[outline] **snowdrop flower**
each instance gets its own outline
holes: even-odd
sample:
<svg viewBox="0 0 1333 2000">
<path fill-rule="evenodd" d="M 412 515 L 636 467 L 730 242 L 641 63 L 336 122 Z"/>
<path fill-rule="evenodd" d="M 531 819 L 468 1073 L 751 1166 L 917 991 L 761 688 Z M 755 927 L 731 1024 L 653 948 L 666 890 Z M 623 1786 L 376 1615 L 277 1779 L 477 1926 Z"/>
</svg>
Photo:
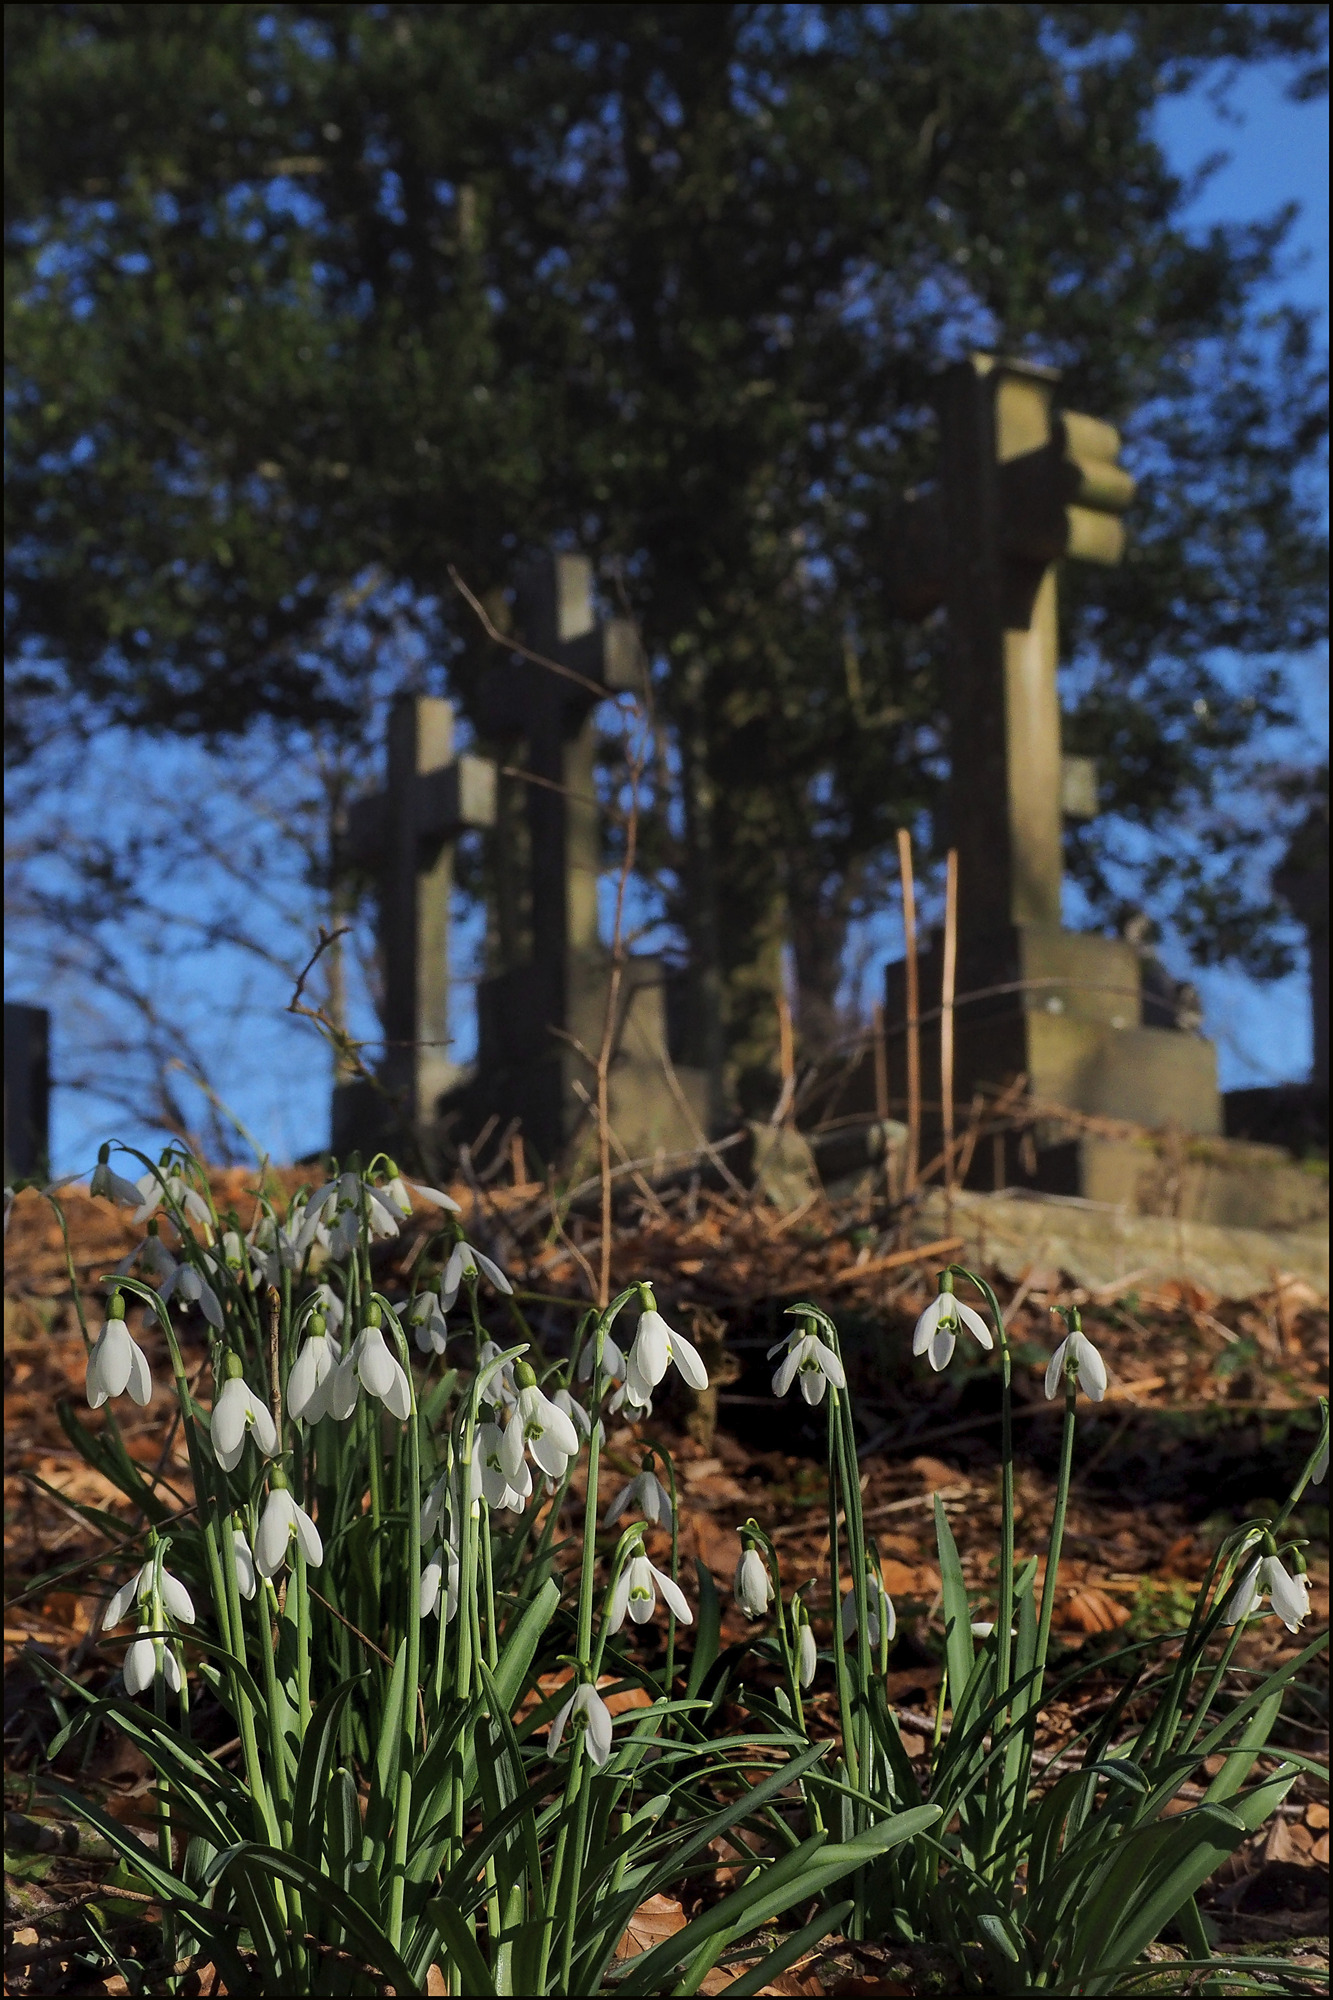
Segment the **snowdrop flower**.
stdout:
<svg viewBox="0 0 1333 2000">
<path fill-rule="evenodd" d="M 668 1608 L 682 1624 L 692 1624 L 692 1614 L 683 1593 L 673 1579 L 661 1571 L 644 1555 L 640 1544 L 637 1553 L 630 1557 L 613 1591 L 606 1621 L 606 1633 L 613 1634 L 620 1630 L 627 1612 L 633 1623 L 642 1624 L 651 1618 L 659 1591 Z"/>
<path fill-rule="evenodd" d="M 181 1689 L 180 1669 L 172 1647 L 166 1642 L 140 1635 L 130 1646 L 123 1662 L 122 1675 L 126 1692 L 132 1696 L 149 1691 L 157 1677 L 160 1646 L 162 1677 L 171 1693 L 179 1694 Z"/>
<path fill-rule="evenodd" d="M 257 1583 L 254 1558 L 244 1534 L 239 1528 L 233 1528 L 232 1533 L 238 1592 L 241 1597 L 248 1601 L 254 1598 Z"/>
<path fill-rule="evenodd" d="M 327 1331 L 323 1314 L 316 1313 L 310 1317 L 308 1335 L 289 1374 L 287 1385 L 287 1410 L 293 1419 L 313 1426 L 326 1414 L 333 1377 L 341 1359 L 340 1347 Z"/>
<path fill-rule="evenodd" d="M 608 1333 L 603 1339 L 602 1356 L 602 1373 L 604 1381 L 623 1382 L 628 1371 L 624 1353 Z M 596 1334 L 585 1343 L 577 1368 L 577 1379 L 586 1382 L 591 1380 L 596 1360 Z"/>
<path fill-rule="evenodd" d="M 592 1684 L 585 1682 L 580 1684 L 553 1719 L 548 1736 L 548 1757 L 553 1760 L 567 1727 L 583 1730 L 589 1758 L 598 1767 L 605 1764 L 611 1753 L 613 1719 L 606 1704 Z"/>
<path fill-rule="evenodd" d="M 446 1529 L 446 1539 L 456 1547 L 458 1538 L 457 1517 L 457 1479 L 452 1467 L 452 1451 L 449 1464 L 427 1492 L 420 1511 L 420 1535 L 423 1544 L 432 1538 L 443 1525 Z"/>
<path fill-rule="evenodd" d="M 198 1304 L 207 1322 L 218 1331 L 222 1331 L 225 1323 L 220 1303 L 213 1288 L 191 1264 L 179 1264 L 161 1294 L 165 1303 L 174 1297 L 189 1304 Z"/>
<path fill-rule="evenodd" d="M 592 1436 L 593 1424 L 589 1414 L 570 1394 L 568 1390 L 563 1388 L 556 1390 L 551 1400 L 571 1421 L 586 1443 Z M 605 1435 L 600 1420 L 596 1427 L 600 1443 Z"/>
<path fill-rule="evenodd" d="M 497 1424 L 489 1422 L 478 1425 L 474 1449 L 473 1484 L 490 1507 L 497 1510 L 522 1511 L 533 1490 L 531 1472 L 523 1455 L 521 1437 L 516 1458 L 506 1432 Z"/>
<path fill-rule="evenodd" d="M 178 1262 L 162 1241 L 155 1222 L 150 1222 L 148 1235 L 142 1244 L 124 1261 L 126 1270 L 136 1259 L 148 1273 L 169 1285 L 175 1277 L 178 1269 Z"/>
<path fill-rule="evenodd" d="M 459 1558 L 452 1545 L 446 1544 L 437 1550 L 423 1570 L 420 1581 L 419 1598 L 419 1615 L 423 1618 L 439 1613 L 446 1626 L 456 1613 L 459 1591 Z M 441 1589 L 442 1583 L 444 1600 L 442 1613 L 440 1609 Z"/>
<path fill-rule="evenodd" d="M 626 1381 L 632 1400 L 642 1405 L 646 1403 L 673 1363 L 686 1383 L 697 1391 L 708 1388 L 708 1376 L 700 1357 L 691 1343 L 671 1328 L 651 1302 L 640 1318 L 636 1335 L 627 1363 Z"/>
<path fill-rule="evenodd" d="M 1223 1613 L 1222 1622 L 1227 1625 L 1235 1625 L 1254 1615 L 1263 1597 L 1267 1595 L 1275 1613 L 1290 1632 L 1295 1633 L 1309 1613 L 1307 1577 L 1299 1570 L 1295 1576 L 1289 1574 L 1278 1557 L 1271 1536 L 1265 1536 L 1261 1545 L 1265 1552 L 1253 1556 L 1240 1575 Z"/>
<path fill-rule="evenodd" d="M 563 1477 L 567 1461 L 577 1455 L 579 1448 L 578 1433 L 572 1421 L 537 1385 L 534 1370 L 526 1363 L 520 1362 L 515 1371 L 518 1391 L 516 1408 L 506 1427 L 506 1446 L 516 1470 L 525 1448 L 542 1471 L 557 1480 Z"/>
<path fill-rule="evenodd" d="M 109 1165 L 110 1146 L 104 1143 L 99 1150 L 98 1160 L 91 1177 L 90 1194 L 110 1199 L 123 1206 L 139 1210 L 142 1198 L 138 1184 L 117 1173 Z"/>
<path fill-rule="evenodd" d="M 817 1668 L 817 1649 L 813 1631 L 808 1622 L 802 1622 L 799 1628 L 796 1647 L 798 1678 L 801 1687 L 808 1688 L 814 1680 Z"/>
<path fill-rule="evenodd" d="M 1065 1380 L 1067 1366 L 1076 1367 L 1078 1385 L 1093 1401 L 1100 1402 L 1105 1396 L 1108 1378 L 1104 1362 L 1097 1349 L 1075 1323 L 1053 1354 L 1047 1368 L 1045 1379 L 1045 1394 L 1048 1400 L 1053 1399 L 1059 1392 Z"/>
<path fill-rule="evenodd" d="M 882 1624 L 886 1642 L 892 1642 L 896 1632 L 896 1612 L 891 1599 L 881 1580 L 872 1573 L 867 1577 L 868 1597 L 867 1635 L 871 1647 L 879 1646 Z M 851 1590 L 844 1596 L 841 1609 L 841 1627 L 844 1638 L 848 1638 L 855 1632 L 857 1625 L 857 1608 L 855 1591 Z"/>
<path fill-rule="evenodd" d="M 787 1354 L 773 1376 L 773 1393 L 779 1397 L 785 1396 L 798 1374 L 802 1397 L 811 1407 L 822 1403 L 829 1382 L 837 1389 L 846 1389 L 846 1372 L 837 1353 L 811 1330 L 792 1332 L 768 1350 L 770 1359 L 785 1347 Z"/>
<path fill-rule="evenodd" d="M 152 1395 L 152 1382 L 146 1357 L 125 1326 L 123 1301 L 117 1294 L 109 1301 L 107 1322 L 94 1343 L 88 1358 L 86 1374 L 86 1396 L 92 1409 L 100 1408 L 108 1399 L 127 1392 L 140 1407 L 148 1406 Z"/>
<path fill-rule="evenodd" d="M 216 1458 L 225 1471 L 231 1472 L 238 1466 L 244 1451 L 247 1431 L 253 1429 L 257 1447 L 265 1457 L 274 1457 L 279 1449 L 277 1429 L 268 1407 L 247 1385 L 241 1373 L 242 1364 L 236 1355 L 227 1355 L 227 1379 L 214 1405 L 211 1421 L 211 1437 Z"/>
<path fill-rule="evenodd" d="M 415 1343 L 421 1352 L 442 1355 L 446 1352 L 447 1338 L 447 1323 L 438 1298 L 433 1292 L 421 1293 L 413 1302 L 408 1313 L 409 1322 L 415 1329 Z"/>
<path fill-rule="evenodd" d="M 513 1286 L 501 1267 L 474 1246 L 460 1238 L 456 1243 L 445 1268 L 440 1287 L 440 1302 L 442 1310 L 446 1312 L 454 1306 L 461 1285 L 466 1278 L 475 1282 L 483 1274 L 502 1295 L 512 1295 Z"/>
<path fill-rule="evenodd" d="M 754 1547 L 748 1547 L 742 1555 L 736 1571 L 733 1588 L 736 1601 L 748 1618 L 758 1618 L 765 1615 L 772 1592 L 771 1581 L 768 1570 L 759 1552 Z"/>
<path fill-rule="evenodd" d="M 504 1350 L 494 1341 L 487 1340 L 483 1342 L 477 1353 L 476 1362 L 477 1373 L 485 1375 L 486 1379 L 479 1391 L 480 1400 L 497 1409 L 511 1410 L 517 1405 L 518 1393 L 513 1359 L 506 1361 L 500 1369 L 491 1367 Z"/>
<path fill-rule="evenodd" d="M 377 1198 L 402 1220 L 408 1219 L 412 1212 L 412 1197 L 415 1196 L 434 1206 L 455 1214 L 461 1213 L 460 1205 L 447 1194 L 431 1186 L 404 1180 L 398 1173 L 392 1162 L 387 1162 L 388 1178 L 386 1183 L 376 1191 Z"/>
<path fill-rule="evenodd" d="M 975 1311 L 955 1298 L 950 1275 L 946 1273 L 941 1276 L 941 1289 L 938 1295 L 918 1318 L 914 1331 L 912 1349 L 914 1356 L 928 1354 L 930 1366 L 936 1372 L 942 1371 L 953 1357 L 959 1327 L 965 1328 L 984 1350 L 993 1349 L 993 1336 L 984 1319 Z"/>
<path fill-rule="evenodd" d="M 306 1511 L 296 1503 L 279 1469 L 272 1474 L 269 1494 L 256 1536 L 254 1554 L 255 1565 L 261 1575 L 270 1579 L 287 1560 L 290 1541 L 294 1535 L 309 1564 L 316 1567 L 322 1565 L 323 1547 L 318 1530 Z"/>
<path fill-rule="evenodd" d="M 102 1631 L 109 1631 L 126 1618 L 135 1604 L 147 1604 L 152 1596 L 157 1559 L 150 1557 L 138 1572 L 115 1593 L 108 1606 L 102 1622 Z M 192 1600 L 185 1586 L 164 1568 L 161 1572 L 161 1605 L 176 1624 L 194 1625 L 196 1616 Z"/>
<path fill-rule="evenodd" d="M 207 1200 L 176 1171 L 153 1170 L 140 1177 L 137 1182 L 140 1202 L 133 1220 L 142 1222 L 155 1213 L 165 1199 L 170 1199 L 211 1237 L 213 1218 Z"/>
<path fill-rule="evenodd" d="M 366 1393 L 381 1400 L 397 1420 L 406 1421 L 411 1415 L 411 1389 L 406 1373 L 386 1344 L 380 1322 L 379 1308 L 372 1304 L 367 1315 L 367 1324 L 358 1335 L 347 1357 Z"/>
<path fill-rule="evenodd" d="M 619 1521 L 631 1507 L 637 1508 L 647 1522 L 659 1526 L 670 1528 L 673 1512 L 670 1493 L 653 1472 L 651 1458 L 645 1458 L 641 1472 L 620 1489 L 604 1516 L 603 1526 L 608 1527 Z"/>
</svg>

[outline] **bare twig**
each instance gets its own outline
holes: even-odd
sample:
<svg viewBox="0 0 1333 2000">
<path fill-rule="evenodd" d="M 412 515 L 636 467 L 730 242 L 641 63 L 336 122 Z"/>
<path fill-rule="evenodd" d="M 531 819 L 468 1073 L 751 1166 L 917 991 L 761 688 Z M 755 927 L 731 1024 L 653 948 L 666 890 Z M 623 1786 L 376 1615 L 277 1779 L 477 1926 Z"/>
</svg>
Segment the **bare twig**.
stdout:
<svg viewBox="0 0 1333 2000">
<path fill-rule="evenodd" d="M 901 876 L 905 946 L 905 973 L 907 1016 L 908 1146 L 903 1194 L 909 1195 L 915 1191 L 918 1176 L 921 1132 L 920 1024 L 916 916 L 911 836 L 907 829 L 900 828 L 897 836 Z"/>
</svg>

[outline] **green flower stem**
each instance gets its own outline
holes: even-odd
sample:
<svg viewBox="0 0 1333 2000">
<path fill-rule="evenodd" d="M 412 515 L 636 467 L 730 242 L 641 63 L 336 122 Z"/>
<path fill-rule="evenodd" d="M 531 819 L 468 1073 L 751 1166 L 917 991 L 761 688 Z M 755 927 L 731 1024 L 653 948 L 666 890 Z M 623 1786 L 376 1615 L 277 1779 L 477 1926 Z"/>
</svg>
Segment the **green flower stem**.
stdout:
<svg viewBox="0 0 1333 2000">
<path fill-rule="evenodd" d="M 276 1625 L 278 1618 L 277 1594 L 270 1580 L 262 1577 L 259 1581 L 256 1603 L 260 1616 L 260 1638 L 259 1651 L 266 1707 L 266 1718 L 274 1788 L 280 1809 L 290 1805 L 290 1795 L 287 1777 L 282 1724 L 286 1701 L 276 1676 Z M 288 1816 L 284 1810 L 279 1814 L 285 1824 Z"/>
<path fill-rule="evenodd" d="M 493 1673 L 498 1669 L 499 1657 L 496 1600 L 494 1584 L 492 1547 L 488 1507 L 483 1500 L 482 1532 L 479 1537 L 483 1582 L 483 1599 L 485 1610 L 485 1643 L 488 1669 Z"/>
<path fill-rule="evenodd" d="M 829 1553 L 831 1592 L 832 1646 L 840 1724 L 849 1783 L 856 1784 L 858 1775 L 854 1768 L 855 1750 L 853 1735 L 850 1679 L 841 1613 L 839 1530 L 840 1450 L 841 1417 L 835 1401 L 842 1393 L 831 1386 L 828 1395 L 828 1475 Z"/>
<path fill-rule="evenodd" d="M 1025 1744 L 1014 1796 L 1020 1800 L 1026 1797 L 1037 1721 L 1039 1716 L 1052 1623 L 1071 1478 L 1076 1416 L 1077 1388 L 1076 1377 L 1072 1365 L 1067 1367 L 1065 1383 L 1065 1407 L 1062 1426 L 1060 1465 L 1049 1540 L 1034 1658 L 1034 1674 L 1026 1711 Z"/>
<path fill-rule="evenodd" d="M 996 1680 L 996 1696 L 1007 1692 L 1010 1686 L 1014 1603 L 1014 1460 L 1012 1426 L 1012 1356 L 1003 1315 L 996 1294 L 985 1279 L 961 1265 L 950 1265 L 950 1274 L 966 1278 L 987 1301 L 1000 1351 L 1002 1378 L 1002 1445 L 1001 1540 L 998 1585 Z M 997 1730 L 1003 1726 L 1008 1714 L 1007 1708 L 996 1720 Z"/>
<path fill-rule="evenodd" d="M 282 1847 L 281 1832 L 264 1772 L 258 1744 L 252 1701 L 234 1671 L 231 1676 L 232 1701 L 241 1738 L 248 1785 L 264 1824 L 271 1846 Z M 230 1628 L 229 1649 L 241 1665 L 247 1665 L 244 1629 L 232 1531 L 234 1518 L 225 1523 L 222 1544 L 225 1598 Z M 275 1883 L 275 1892 L 285 1901 L 282 1883 Z"/>
<path fill-rule="evenodd" d="M 671 1505 L 671 1539 L 670 1572 L 673 1579 L 679 1583 L 679 1529 L 677 1507 L 677 1482 L 672 1454 L 666 1447 L 654 1442 L 652 1449 L 655 1455 L 664 1465 L 668 1474 L 668 1483 Z M 668 1611 L 666 1655 L 663 1682 L 663 1694 L 669 1701 L 675 1677 L 675 1652 L 677 1633 L 677 1622 L 674 1612 Z"/>
<path fill-rule="evenodd" d="M 560 1992 L 569 1995 L 572 1963 L 578 1939 L 578 1905 L 585 1854 L 592 1782 L 596 1770 L 584 1743 L 580 1760 L 579 1781 L 569 1883 L 562 1895 L 563 1905 L 567 1913 L 561 1955 Z"/>
</svg>

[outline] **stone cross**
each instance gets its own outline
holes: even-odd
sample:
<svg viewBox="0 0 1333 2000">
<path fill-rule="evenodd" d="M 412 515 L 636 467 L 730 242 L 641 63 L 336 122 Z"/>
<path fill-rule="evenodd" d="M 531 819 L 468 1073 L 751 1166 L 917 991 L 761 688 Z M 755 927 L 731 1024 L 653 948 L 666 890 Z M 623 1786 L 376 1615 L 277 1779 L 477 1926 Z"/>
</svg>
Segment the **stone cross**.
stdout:
<svg viewBox="0 0 1333 2000">
<path fill-rule="evenodd" d="M 1011 990 L 959 1013 L 957 1094 L 1025 1072 L 1034 1096 L 1151 1125 L 1173 1123 L 1190 1132 L 1218 1131 L 1220 1115 L 1212 1045 L 1143 1025 L 1138 958 L 1126 942 L 1062 929 L 1062 816 L 1088 817 L 1096 807 L 1094 768 L 1061 754 L 1057 566 L 1063 558 L 1115 565 L 1126 542 L 1120 518 L 1134 495 L 1134 481 L 1118 462 L 1120 437 L 1110 424 L 1057 406 L 1058 371 L 976 353 L 941 376 L 938 395 L 941 447 L 938 484 L 899 511 L 886 582 L 890 606 L 909 618 L 947 610 L 947 706 L 950 722 L 949 840 L 959 855 L 958 978 L 959 995 L 1006 987 Z M 901 1005 L 890 978 L 889 1015 L 901 1019 Z"/>
<path fill-rule="evenodd" d="M 542 1161 L 562 1159 L 576 1130 L 585 1131 L 608 994 L 608 958 L 598 928 L 598 887 L 602 864 L 601 813 L 595 790 L 597 740 L 594 711 L 601 698 L 642 685 L 642 646 L 632 620 L 596 618 L 591 562 L 579 553 L 551 553 L 528 566 L 517 581 L 515 637 L 551 666 L 518 656 L 488 671 L 481 684 L 476 716 L 483 737 L 524 744 L 523 768 L 505 787 L 502 802 L 522 793 L 523 840 L 510 822 L 501 827 L 500 881 L 502 964 L 478 991 L 478 1079 L 465 1115 L 517 1117 Z M 618 1142 L 637 1158 L 693 1145 L 704 1102 L 702 1078 L 681 1070 L 676 1085 L 692 1107 L 686 1114 L 667 1087 L 665 974 L 659 960 L 635 956 L 625 966 L 613 1069 L 611 1122 Z"/>
<path fill-rule="evenodd" d="M 386 789 L 352 804 L 342 858 L 344 865 L 378 878 L 380 945 L 384 984 L 383 1022 L 386 1046 L 379 1079 L 400 1107 L 391 1122 L 416 1135 L 432 1123 L 439 1100 L 458 1074 L 449 1057 L 449 925 L 454 843 L 464 830 L 491 827 L 495 822 L 496 774 L 494 765 L 481 757 L 453 754 L 454 710 L 446 699 L 403 694 L 395 700 L 389 720 Z M 335 1150 L 339 1144 L 338 1124 L 370 1128 L 382 1121 L 373 1116 L 366 1084 L 345 1085 L 335 1098 Z"/>
</svg>

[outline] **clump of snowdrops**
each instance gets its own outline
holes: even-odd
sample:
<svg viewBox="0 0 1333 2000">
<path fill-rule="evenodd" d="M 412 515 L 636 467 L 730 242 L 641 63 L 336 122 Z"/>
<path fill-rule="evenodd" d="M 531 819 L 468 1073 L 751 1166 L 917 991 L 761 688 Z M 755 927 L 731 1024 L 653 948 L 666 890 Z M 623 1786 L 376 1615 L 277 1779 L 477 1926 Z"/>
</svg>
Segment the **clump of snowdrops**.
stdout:
<svg viewBox="0 0 1333 2000">
<path fill-rule="evenodd" d="M 141 1509 L 146 1533 L 133 1561 L 110 1552 L 104 1626 L 127 1637 L 120 1687 L 98 1696 L 54 1673 L 68 1737 L 104 1719 L 139 1743 L 157 1776 L 157 1852 L 54 1778 L 48 1788 L 99 1829 L 165 1914 L 169 1990 L 191 1963 L 211 1958 L 234 1994 L 421 1992 L 434 1965 L 454 1994 L 694 1993 L 721 1956 L 785 1917 L 780 1943 L 728 1989 L 744 2000 L 829 1933 L 947 1942 L 972 1983 L 980 1945 L 994 1990 L 1106 1993 L 1132 1978 L 1146 1945 L 1174 1918 L 1201 1964 L 1209 1957 L 1193 1893 L 1225 1854 L 1275 1808 L 1303 1760 L 1288 1756 L 1256 1777 L 1286 1687 L 1310 1652 L 1238 1695 L 1230 1665 L 1240 1632 L 1265 1601 L 1295 1629 L 1306 1612 L 1302 1556 L 1283 1530 L 1315 1459 L 1276 1520 L 1243 1524 L 1219 1549 L 1185 1634 L 1124 1651 L 1125 1692 L 1067 1749 L 1055 1784 L 1039 1781 L 1033 1743 L 1043 1704 L 1068 1688 L 1048 1681 L 1051 1617 L 1075 1444 L 1077 1392 L 1104 1393 L 1105 1367 L 1074 1316 L 1046 1379 L 1065 1404 L 1060 1481 L 1040 1603 L 1034 1558 L 1015 1571 L 1009 1351 L 996 1300 L 982 1281 L 951 1266 L 914 1345 L 943 1369 L 961 1331 L 999 1356 L 1005 1411 L 1001 1542 L 991 1618 L 979 1620 L 937 1500 L 947 1668 L 927 1777 L 905 1755 L 884 1683 L 897 1620 L 864 1525 L 846 1373 L 834 1324 L 816 1305 L 796 1306 L 773 1386 L 827 1408 L 830 1577 L 784 1598 L 773 1541 L 756 1520 L 743 1525 L 733 1590 L 768 1670 L 740 1689 L 749 1727 L 723 1728 L 745 1649 L 721 1648 L 721 1600 L 707 1568 L 680 1577 L 671 1455 L 652 1443 L 598 1524 L 604 1415 L 646 1419 L 667 1372 L 705 1387 L 701 1359 L 639 1284 L 582 1320 L 565 1361 L 546 1362 L 501 1266 L 465 1238 L 446 1193 L 404 1181 L 387 1158 L 348 1167 L 277 1214 L 262 1195 L 250 1227 L 217 1213 L 203 1169 L 179 1152 L 121 1174 L 104 1151 L 93 1184 L 146 1226 L 142 1245 L 109 1280 L 106 1319 L 88 1339 L 88 1402 L 106 1413 L 99 1432 L 64 1413 L 79 1448 Z M 115 1406 L 158 1393 L 126 1307 L 154 1315 L 165 1339 L 196 1495 L 187 1507 L 146 1480 L 120 1439 Z M 757 1854 L 748 1878 L 652 1949 L 622 1963 L 615 1950 L 639 1904 L 711 1872 L 715 1839 L 747 1831 Z M 415 1258 L 416 1290 L 395 1302 L 375 1287 L 374 1244 L 397 1235 L 415 1200 L 440 1212 L 435 1255 Z M 171 1308 L 201 1313 L 211 1338 L 211 1410 L 188 1379 Z M 836 1692 L 841 1741 L 820 1740 L 808 1696 L 821 1676 Z M 1183 1783 L 1216 1751 L 1226 1760 L 1200 1803 L 1168 1817 Z M 236 1770 L 205 1747 L 201 1696 L 239 1749 Z M 496 1342 L 480 1314 L 499 1300 L 514 1337 Z M 665 1568 L 648 1557 L 646 1529 L 671 1530 Z M 953 1296 L 956 1276 L 977 1287 L 990 1319 Z"/>
</svg>

